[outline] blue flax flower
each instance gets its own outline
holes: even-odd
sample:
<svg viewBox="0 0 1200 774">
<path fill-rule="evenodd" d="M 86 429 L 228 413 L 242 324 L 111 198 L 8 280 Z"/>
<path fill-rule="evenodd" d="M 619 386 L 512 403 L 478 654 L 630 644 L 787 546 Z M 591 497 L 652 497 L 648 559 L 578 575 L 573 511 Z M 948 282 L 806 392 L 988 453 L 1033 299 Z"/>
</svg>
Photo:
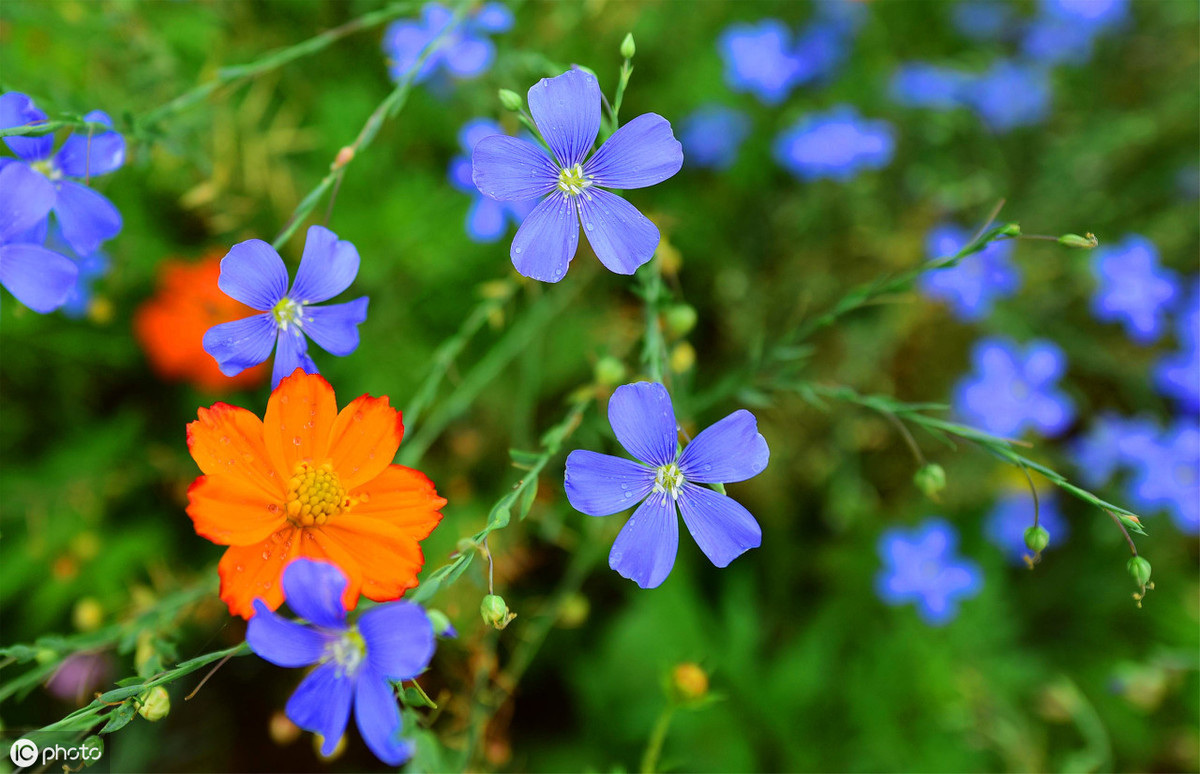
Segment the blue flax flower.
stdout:
<svg viewBox="0 0 1200 774">
<path fill-rule="evenodd" d="M 1133 464 L 1134 474 L 1130 486 L 1129 496 L 1139 507 L 1147 509 L 1165 509 L 1180 530 L 1188 534 L 1200 534 L 1200 427 L 1196 416 L 1178 418 L 1173 426 L 1138 446 Z"/>
<path fill-rule="evenodd" d="M 1014 564 L 1024 564 L 1024 557 L 1032 554 L 1025 543 L 1025 530 L 1033 526 L 1034 508 L 1033 498 L 1027 490 L 1008 494 L 996 503 L 985 519 L 985 534 L 989 541 L 1004 553 Z M 1060 513 L 1057 500 L 1053 495 L 1039 497 L 1039 525 L 1047 531 L 1050 537 L 1048 547 L 1053 548 L 1062 544 L 1069 532 L 1067 522 Z"/>
<path fill-rule="evenodd" d="M 609 401 L 609 421 L 619 442 L 639 462 L 584 450 L 573 451 L 567 458 L 564 484 L 570 505 L 591 517 L 616 514 L 640 503 L 615 540 L 609 559 L 610 567 L 642 588 L 655 588 L 665 580 L 674 565 L 678 545 L 678 510 L 701 551 L 718 567 L 726 567 L 742 553 L 761 544 L 761 529 L 752 515 L 736 501 L 700 484 L 740 482 L 759 474 L 769 462 L 769 449 L 751 412 L 738 410 L 703 431 L 679 453 L 676 421 L 670 396 L 660 383 L 641 382 L 618 387 Z"/>
<path fill-rule="evenodd" d="M 1043 0 L 1039 4 L 1037 17 L 1028 25 L 1022 43 L 1022 54 L 1033 60 L 1048 64 L 1084 64 L 1091 58 L 1095 40 L 1100 37 L 1125 25 L 1129 14 L 1129 0 Z"/>
<path fill-rule="evenodd" d="M 919 288 L 928 296 L 946 301 L 957 318 L 966 321 L 977 321 L 988 316 L 996 299 L 1014 295 L 1020 284 L 1020 277 L 1011 262 L 1012 243 L 1007 241 L 991 243 L 981 251 L 966 258 L 954 267 L 927 272 L 919 279 Z M 930 259 L 954 255 L 970 241 L 971 233 L 954 224 L 941 224 L 932 229 L 925 240 L 927 253 Z"/>
<path fill-rule="evenodd" d="M 1111 412 L 1105 412 L 1098 416 L 1092 423 L 1087 432 L 1070 446 L 1070 455 L 1081 478 L 1090 487 L 1100 487 L 1106 485 L 1119 470 L 1132 467 L 1147 443 L 1151 442 L 1159 432 L 1155 422 L 1144 418 L 1126 418 Z"/>
<path fill-rule="evenodd" d="M 42 246 L 45 233 L 45 220 L 55 200 L 54 187 L 46 177 L 19 163 L 9 163 L 0 168 L 0 283 L 24 305 L 39 313 L 48 313 L 65 304 L 79 276 L 76 264 L 68 258 Z"/>
<path fill-rule="evenodd" d="M 910 62 L 899 66 L 893 74 L 889 89 L 890 96 L 897 103 L 906 107 L 948 110 L 965 105 L 965 96 L 972 83 L 972 76 L 959 70 L 921 62 Z"/>
<path fill-rule="evenodd" d="M 852 179 L 861 169 L 880 169 L 890 162 L 894 149 L 892 126 L 886 122 L 862 119 L 852 107 L 844 105 L 825 113 L 807 115 L 777 136 L 774 145 L 774 157 L 783 167 L 802 180 L 807 181 L 826 178 L 842 181 Z"/>
<path fill-rule="evenodd" d="M 328 352 L 341 357 L 352 353 L 359 344 L 358 326 L 367 318 L 368 297 L 326 306 L 312 306 L 344 292 L 354 280 L 359 268 L 359 254 L 353 245 L 322 226 L 309 227 L 300 266 L 289 292 L 287 268 L 277 252 L 265 241 L 254 239 L 236 244 L 222 260 L 218 286 L 225 294 L 262 313 L 244 319 L 212 326 L 203 337 L 203 349 L 214 357 L 224 375 L 233 376 L 266 360 L 278 344 L 273 371 L 272 388 L 299 367 L 307 373 L 319 373 L 307 352 L 307 336 Z"/>
<path fill-rule="evenodd" d="M 1092 271 L 1099 285 L 1091 301 L 1093 313 L 1099 320 L 1122 323 L 1131 339 L 1143 346 L 1152 343 L 1160 337 L 1165 327 L 1165 312 L 1177 296 L 1179 280 L 1175 273 L 1159 265 L 1159 253 L 1151 241 L 1138 235 L 1129 235 L 1120 244 L 1100 248 L 1093 253 Z"/>
<path fill-rule="evenodd" d="M 61 309 L 64 315 L 73 318 L 81 318 L 87 314 L 93 298 L 93 286 L 96 280 L 106 275 L 110 269 L 111 263 L 108 255 L 99 249 L 90 254 L 82 256 L 75 253 L 62 237 L 60 229 L 56 226 L 50 229 L 44 243 L 48 249 L 66 256 L 76 264 L 78 272 L 76 281 Z"/>
<path fill-rule="evenodd" d="M 480 140 L 487 136 L 506 134 L 498 123 L 485 119 L 476 119 L 465 124 L 459 132 L 458 138 L 465 155 L 458 155 L 452 159 L 448 173 L 451 184 L 459 190 L 472 195 L 473 200 L 466 219 L 467 234 L 473 240 L 481 242 L 493 242 L 504 236 L 510 222 L 519 226 L 534 207 L 534 202 L 501 202 L 483 196 L 473 183 L 471 153 Z"/>
<path fill-rule="evenodd" d="M 973 77 L 963 99 L 982 119 L 988 127 L 997 132 L 1006 132 L 1018 127 L 1034 125 L 1043 121 L 1049 113 L 1051 101 L 1051 89 L 1047 73 L 1042 68 L 1000 59 L 985 73 Z"/>
<path fill-rule="evenodd" d="M 996 40 L 1006 35 L 1014 20 L 1014 6 L 1003 0 L 961 0 L 954 5 L 952 12 L 952 24 L 958 32 L 969 39 L 980 41 Z"/>
<path fill-rule="evenodd" d="M 1193 414 L 1200 413 L 1200 284 L 1194 276 L 1189 282 L 1192 289 L 1186 306 L 1175 321 L 1176 334 L 1179 350 L 1164 356 L 1155 367 L 1154 374 L 1155 382 L 1160 392 L 1178 401 L 1183 409 Z"/>
<path fill-rule="evenodd" d="M 1033 341 L 1023 349 L 1004 339 L 988 338 L 975 343 L 971 355 L 974 372 L 959 382 L 954 391 L 954 407 L 959 416 L 989 433 L 1008 438 L 1017 438 L 1030 428 L 1047 437 L 1055 436 L 1065 431 L 1075 415 L 1072 401 L 1056 387 L 1067 365 L 1061 348 L 1051 342 L 1042 340 Z"/>
<path fill-rule="evenodd" d="M 287 604 L 307 625 L 288 620 L 269 609 L 261 600 L 254 600 L 255 613 L 247 626 L 246 641 L 255 654 L 278 666 L 290 668 L 316 666 L 304 679 L 286 704 L 286 716 L 299 727 L 322 735 L 322 755 L 331 755 L 345 732 L 352 704 L 359 731 L 370 750 L 384 763 L 396 767 L 412 756 L 412 745 L 400 738 L 401 718 L 392 683 L 416 678 L 428 665 L 436 648 L 433 628 L 424 610 L 414 603 L 399 601 L 378 605 L 362 613 L 355 624 L 348 624 L 341 596 L 348 582 L 342 571 L 330 563 L 298 558 L 286 567 L 281 578 Z"/>
<path fill-rule="evenodd" d="M 125 156 L 125 139 L 116 131 L 106 131 L 91 136 L 76 134 L 67 139 L 57 153 L 53 153 L 54 135 L 35 137 L 5 137 L 4 141 L 20 160 L 0 159 L 0 168 L 20 164 L 44 176 L 51 184 L 52 195 L 50 208 L 55 214 L 65 242 L 80 256 L 94 253 L 102 242 L 115 236 L 123 228 L 120 213 L 107 198 L 80 182 L 114 171 L 123 164 Z M 25 94 L 8 92 L 0 96 L 0 130 L 44 122 L 48 119 Z M 84 116 L 86 120 L 112 126 L 111 119 L 102 111 L 94 111 Z"/>
<path fill-rule="evenodd" d="M 524 201 L 544 197 L 520 226 L 509 251 L 516 270 L 524 276 L 547 282 L 561 281 L 576 251 L 581 218 L 587 238 L 600 261 L 612 272 L 629 275 L 653 256 L 661 237 L 656 226 L 625 200 L 600 188 L 633 189 L 655 185 L 679 172 L 684 156 L 667 120 L 654 113 L 641 114 L 617 130 L 596 152 L 589 155 L 600 129 L 601 92 L 594 76 L 576 68 L 556 77 L 542 80 L 528 90 L 528 105 L 535 123 L 553 156 L 531 141 L 504 135 L 485 136 L 473 151 L 473 180 L 483 195 L 499 201 Z"/>
<path fill-rule="evenodd" d="M 685 155 L 688 166 L 727 170 L 735 162 L 740 148 L 750 131 L 750 119 L 743 111 L 714 104 L 709 104 L 699 108 L 682 121 L 680 139 Z"/>
<path fill-rule="evenodd" d="M 452 31 L 436 51 L 426 57 L 415 77 L 415 82 L 422 82 L 441 69 L 457 78 L 468 79 L 480 75 L 490 67 L 495 57 L 495 46 L 487 35 L 509 31 L 514 21 L 511 11 L 502 2 L 486 3 L 466 18 L 456 30 Z M 439 3 L 429 3 L 423 7 L 420 20 L 398 20 L 389 25 L 383 36 L 383 50 L 388 59 L 389 69 L 392 79 L 398 81 L 415 66 L 423 50 L 440 35 L 451 22 L 453 14 L 447 7 Z"/>
<path fill-rule="evenodd" d="M 895 528 L 885 531 L 879 541 L 878 550 L 884 566 L 876 576 L 876 591 L 886 604 L 897 606 L 914 602 L 921 617 L 930 625 L 943 625 L 957 616 L 959 600 L 975 596 L 982 587 L 982 575 L 976 563 L 956 558 L 957 533 L 948 522 L 932 517 L 914 530 Z"/>
<path fill-rule="evenodd" d="M 732 91 L 752 94 L 767 105 L 777 105 L 785 99 L 797 83 L 797 79 L 802 67 L 802 61 L 794 52 L 791 32 L 783 22 L 775 19 L 767 19 L 754 24 L 736 23 L 723 30 L 718 39 L 717 46 L 724 65 L 724 75 L 726 83 Z"/>
</svg>

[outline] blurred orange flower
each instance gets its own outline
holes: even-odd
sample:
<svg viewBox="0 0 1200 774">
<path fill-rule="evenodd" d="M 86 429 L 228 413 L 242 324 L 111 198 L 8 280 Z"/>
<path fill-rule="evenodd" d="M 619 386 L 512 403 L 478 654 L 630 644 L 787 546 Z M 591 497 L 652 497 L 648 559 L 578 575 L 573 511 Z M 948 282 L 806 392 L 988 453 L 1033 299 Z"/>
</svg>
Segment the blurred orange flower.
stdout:
<svg viewBox="0 0 1200 774">
<path fill-rule="evenodd" d="M 202 391 L 217 393 L 236 388 L 251 387 L 264 382 L 269 372 L 269 364 L 261 364 L 232 377 L 224 376 L 211 355 L 202 349 L 202 339 L 205 332 L 214 325 L 247 316 L 255 311 L 228 296 L 217 287 L 222 253 L 211 253 L 197 263 L 169 260 L 162 263 L 158 292 L 138 309 L 134 319 L 134 331 L 155 372 L 166 381 L 188 381 Z"/>
<path fill-rule="evenodd" d="M 423 473 L 391 463 L 404 434 L 400 413 L 389 406 L 388 398 L 359 397 L 338 412 L 332 387 L 322 376 L 297 370 L 271 393 L 263 421 L 248 410 L 220 403 L 198 411 L 199 420 L 188 424 L 188 447 L 203 474 L 189 487 L 187 512 L 200 536 L 229 547 L 219 564 L 222 597 L 232 613 L 248 619 L 254 615 L 253 600 L 260 597 L 273 611 L 284 601 L 280 580 L 285 565 L 299 557 L 326 560 L 340 567 L 350 581 L 342 598 L 348 610 L 356 605 L 360 593 L 376 601 L 394 600 L 414 586 L 425 559 L 418 542 L 428 536 L 441 519 L 440 509 L 446 502 Z"/>
</svg>

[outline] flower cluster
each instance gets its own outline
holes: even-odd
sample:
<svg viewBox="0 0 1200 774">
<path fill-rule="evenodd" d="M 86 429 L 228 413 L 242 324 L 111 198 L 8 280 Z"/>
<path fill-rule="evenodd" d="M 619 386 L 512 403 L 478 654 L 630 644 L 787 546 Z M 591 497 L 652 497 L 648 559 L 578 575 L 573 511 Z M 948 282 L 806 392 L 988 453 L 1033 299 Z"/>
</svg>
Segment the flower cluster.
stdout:
<svg viewBox="0 0 1200 774">
<path fill-rule="evenodd" d="M 71 135 L 55 153 L 53 135 L 4 137 L 4 142 L 17 158 L 0 160 L 0 282 L 21 302 L 38 313 L 48 313 L 72 301 L 77 312 L 86 304 L 87 284 L 106 268 L 105 260 L 96 258 L 101 244 L 121 231 L 121 215 L 108 199 L 88 186 L 91 179 L 114 171 L 125 162 L 125 140 L 117 131 L 108 130 L 97 133 Z M 46 123 L 47 117 L 26 94 L 7 92 L 0 96 L 0 130 Z M 113 121 L 100 110 L 84 115 L 85 120 L 111 127 Z M 49 243 L 51 212 L 54 216 L 55 240 Z"/>
<path fill-rule="evenodd" d="M 501 2 L 486 3 L 473 12 L 464 23 L 448 31 L 454 15 L 445 5 L 434 2 L 423 6 L 420 19 L 415 21 L 401 19 L 392 23 L 385 31 L 382 44 L 391 77 L 397 82 L 416 66 L 422 55 L 440 36 L 446 39 L 422 61 L 414 79 L 417 83 L 443 72 L 460 79 L 474 78 L 488 71 L 495 57 L 495 46 L 487 35 L 506 32 L 512 27 L 514 20 L 511 11 Z"/>
<path fill-rule="evenodd" d="M 949 523 L 932 517 L 912 531 L 899 528 L 888 529 L 880 538 L 878 550 L 884 566 L 876 576 L 876 591 L 884 602 L 891 605 L 915 604 L 922 619 L 932 625 L 943 625 L 956 617 L 960 600 L 977 595 L 982 587 L 982 574 L 976 563 L 956 558 L 957 532 Z"/>
<path fill-rule="evenodd" d="M 971 358 L 974 372 L 959 383 L 954 391 L 953 403 L 957 413 L 972 424 L 992 434 L 1016 439 L 1030 429 L 1045 436 L 1054 437 L 1065 431 L 1075 416 L 1072 400 L 1057 388 L 1057 383 L 1065 371 L 1066 361 L 1061 349 L 1052 342 L 1037 340 L 1022 348 L 1004 339 L 988 338 L 977 342 L 972 349 Z"/>
</svg>

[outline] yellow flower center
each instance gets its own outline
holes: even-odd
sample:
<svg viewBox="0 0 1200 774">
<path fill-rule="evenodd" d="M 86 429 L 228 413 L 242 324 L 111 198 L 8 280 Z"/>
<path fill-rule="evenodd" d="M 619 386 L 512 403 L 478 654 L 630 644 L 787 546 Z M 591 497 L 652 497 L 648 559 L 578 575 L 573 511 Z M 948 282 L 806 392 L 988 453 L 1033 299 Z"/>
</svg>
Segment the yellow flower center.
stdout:
<svg viewBox="0 0 1200 774">
<path fill-rule="evenodd" d="M 576 196 L 592 185 L 592 180 L 585 175 L 581 164 L 575 164 L 573 167 L 562 169 L 559 176 L 558 188 L 568 194 Z"/>
<path fill-rule="evenodd" d="M 318 466 L 306 461 L 298 463 L 288 485 L 288 490 L 285 506 L 288 520 L 296 527 L 320 526 L 326 523 L 329 518 L 348 510 L 355 502 L 347 495 L 340 478 L 329 462 Z"/>
<path fill-rule="evenodd" d="M 345 676 L 351 677 L 355 675 L 366 654 L 366 646 L 365 641 L 357 628 L 350 628 L 341 636 L 331 642 L 326 650 L 326 658 L 333 661 L 339 668 L 339 673 Z"/>
<path fill-rule="evenodd" d="M 303 305 L 288 297 L 283 297 L 272 309 L 272 314 L 277 324 L 280 329 L 286 331 L 291 323 L 300 327 L 301 316 Z"/>
<path fill-rule="evenodd" d="M 47 159 L 30 163 L 31 168 L 49 179 L 53 181 L 58 180 L 62 178 L 62 173 L 53 163 L 52 159 Z"/>
<path fill-rule="evenodd" d="M 685 480 L 680 468 L 674 463 L 657 468 L 654 488 L 654 492 L 667 492 L 673 499 L 677 499 Z"/>
</svg>

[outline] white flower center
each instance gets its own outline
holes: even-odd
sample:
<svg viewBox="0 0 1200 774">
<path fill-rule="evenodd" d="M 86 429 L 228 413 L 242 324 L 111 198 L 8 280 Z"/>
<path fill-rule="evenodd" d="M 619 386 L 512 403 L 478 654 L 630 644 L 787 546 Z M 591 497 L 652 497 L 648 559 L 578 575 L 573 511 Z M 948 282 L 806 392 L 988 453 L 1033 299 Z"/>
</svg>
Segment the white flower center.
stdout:
<svg viewBox="0 0 1200 774">
<path fill-rule="evenodd" d="M 284 297 L 271 310 L 278 327 L 285 332 L 291 324 L 295 324 L 298 328 L 301 327 L 301 314 L 304 305 L 288 297 Z"/>
<path fill-rule="evenodd" d="M 62 173 L 53 162 L 53 159 L 45 159 L 45 160 L 33 162 L 30 165 L 33 170 L 38 172 L 52 181 L 58 180 L 62 178 Z"/>
<path fill-rule="evenodd" d="M 356 628 L 352 628 L 329 644 L 326 650 L 326 659 L 332 661 L 339 666 L 339 671 L 346 676 L 354 676 L 366 655 L 366 646 L 363 638 Z"/>
<path fill-rule="evenodd" d="M 586 177 L 581 164 L 576 164 L 572 167 L 562 169 L 559 176 L 558 187 L 563 192 L 573 196 L 577 196 L 592 185 L 592 178 Z"/>
<path fill-rule="evenodd" d="M 656 474 L 654 492 L 658 493 L 665 492 L 669 494 L 673 500 L 677 499 L 685 480 L 681 471 L 675 462 L 658 468 Z"/>
</svg>

